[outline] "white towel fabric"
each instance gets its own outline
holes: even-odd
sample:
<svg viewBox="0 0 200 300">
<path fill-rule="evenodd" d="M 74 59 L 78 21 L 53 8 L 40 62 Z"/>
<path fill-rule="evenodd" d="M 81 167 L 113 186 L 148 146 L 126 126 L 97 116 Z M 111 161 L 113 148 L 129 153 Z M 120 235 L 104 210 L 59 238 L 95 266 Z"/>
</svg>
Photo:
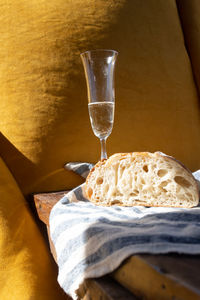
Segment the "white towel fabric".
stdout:
<svg viewBox="0 0 200 300">
<path fill-rule="evenodd" d="M 173 252 L 184 254 L 200 254 L 200 207 L 188 209 L 178 208 L 140 207 L 118 207 L 120 206 L 106 207 L 96 206 L 88 201 L 84 196 L 84 184 L 70 192 L 57 203 L 53 208 L 50 215 L 50 234 L 56 250 L 58 267 L 59 268 L 58 281 L 60 285 L 73 299 L 77 299 L 76 291 L 85 278 L 95 278 L 109 273 L 116 269 L 125 259 L 134 254 L 141 253 L 161 254 Z M 65 168 L 72 170 L 85 177 L 91 168 L 92 164 L 82 163 L 68 163 Z M 200 171 L 193 173 L 197 180 L 200 180 Z"/>
</svg>

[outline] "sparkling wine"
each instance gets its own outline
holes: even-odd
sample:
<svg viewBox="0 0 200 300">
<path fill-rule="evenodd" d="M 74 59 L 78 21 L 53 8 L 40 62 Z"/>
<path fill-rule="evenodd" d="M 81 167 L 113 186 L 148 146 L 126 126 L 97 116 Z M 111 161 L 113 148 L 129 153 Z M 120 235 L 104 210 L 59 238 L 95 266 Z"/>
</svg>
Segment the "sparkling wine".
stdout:
<svg viewBox="0 0 200 300">
<path fill-rule="evenodd" d="M 101 139 L 109 136 L 111 132 L 113 127 L 114 117 L 114 102 L 93 102 L 88 104 L 88 107 L 90 119 L 93 131 L 96 136 Z"/>
</svg>

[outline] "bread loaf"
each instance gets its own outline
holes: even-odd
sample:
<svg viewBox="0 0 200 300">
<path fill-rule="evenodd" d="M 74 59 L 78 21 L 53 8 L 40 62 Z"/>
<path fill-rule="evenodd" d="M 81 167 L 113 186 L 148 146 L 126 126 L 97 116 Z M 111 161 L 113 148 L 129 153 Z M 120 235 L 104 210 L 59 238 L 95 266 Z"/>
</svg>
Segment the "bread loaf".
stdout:
<svg viewBox="0 0 200 300">
<path fill-rule="evenodd" d="M 85 191 L 87 196 L 90 201 L 98 205 L 109 206 L 113 205 L 132 206 L 140 205 L 147 206 L 179 207 L 183 207 L 187 208 L 197 206 L 199 201 L 199 191 L 197 183 L 191 172 L 183 165 L 170 156 L 168 156 L 160 152 L 151 153 L 147 152 L 135 152 L 131 153 L 121 153 L 112 155 L 109 159 L 98 162 L 90 172 L 86 180 Z"/>
</svg>

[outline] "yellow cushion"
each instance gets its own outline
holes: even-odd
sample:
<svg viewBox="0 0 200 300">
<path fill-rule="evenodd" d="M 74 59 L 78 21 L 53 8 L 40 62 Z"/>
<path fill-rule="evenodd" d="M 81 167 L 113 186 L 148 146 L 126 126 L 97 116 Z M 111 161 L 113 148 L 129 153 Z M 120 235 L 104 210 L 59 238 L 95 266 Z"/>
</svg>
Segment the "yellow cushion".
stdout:
<svg viewBox="0 0 200 300">
<path fill-rule="evenodd" d="M 98 139 L 93 135 L 88 118 L 86 87 L 83 69 L 79 54 L 83 51 L 96 48 L 112 48 L 119 51 L 116 73 L 116 112 L 113 132 L 108 139 L 108 154 L 131 151 L 154 151 L 159 150 L 176 157 L 193 170 L 200 168 L 200 144 L 199 133 L 200 129 L 199 106 L 196 88 L 193 78 L 190 61 L 184 43 L 184 39 L 175 1 L 151 0 L 145 1 L 131 0 L 75 0 L 71 1 L 61 0 L 19 0 L 0 0 L 1 5 L 0 54 L 1 67 L 0 104 L 0 127 L 5 144 L 1 144 L 1 154 L 17 180 L 24 194 L 32 192 L 71 188 L 80 182 L 79 176 L 63 169 L 64 163 L 70 161 L 97 161 L 100 156 L 100 145 Z"/>
<path fill-rule="evenodd" d="M 195 78 L 198 88 L 199 93 L 200 91 L 200 40 L 199 36 L 200 26 L 200 1 L 198 0 L 186 1 L 188 0 L 177 0 L 177 3 L 184 34 L 186 46 L 190 56 Z"/>
<path fill-rule="evenodd" d="M 11 174 L 0 157 L 0 299 L 5 300 L 53 300 L 66 299 L 63 292 L 60 289 L 56 281 L 57 271 L 54 264 L 51 259 L 43 239 L 30 214 L 26 204 L 24 198 Z"/>
</svg>

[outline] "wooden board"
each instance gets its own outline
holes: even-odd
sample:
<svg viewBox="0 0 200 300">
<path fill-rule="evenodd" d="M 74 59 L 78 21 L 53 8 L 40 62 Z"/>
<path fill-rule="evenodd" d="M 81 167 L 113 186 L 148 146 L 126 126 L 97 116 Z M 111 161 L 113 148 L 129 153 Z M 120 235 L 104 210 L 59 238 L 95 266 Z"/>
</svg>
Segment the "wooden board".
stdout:
<svg viewBox="0 0 200 300">
<path fill-rule="evenodd" d="M 151 299 L 170 299 L 195 300 L 200 299 L 200 261 L 199 257 L 191 257 L 176 255 L 136 255 L 131 257 L 123 263 L 121 267 L 112 274 L 113 278 L 140 298 Z"/>
<path fill-rule="evenodd" d="M 172 255 L 134 255 L 125 261 L 116 271 L 111 274 L 112 278 L 140 299 L 150 299 L 148 300 L 165 299 L 200 300 L 200 256 Z M 65 192 L 40 194 L 34 195 L 34 199 L 39 218 L 48 226 L 49 224 L 49 214 L 53 205 L 67 193 L 67 191 L 63 191 Z M 92 287 L 94 291 L 98 284 L 95 282 L 89 282 L 85 285 Z M 49 239 L 51 246 L 51 250 L 55 260 L 56 260 L 56 256 L 55 251 L 50 239 Z M 90 298 L 96 300 L 99 298 Z"/>
<path fill-rule="evenodd" d="M 135 300 L 139 299 L 135 297 L 132 293 L 128 291 L 109 276 L 108 275 L 100 278 L 92 279 L 86 279 L 83 284 L 79 289 L 78 294 L 79 298 L 85 300 L 92 300 L 90 299 L 99 300 L 97 299 L 106 300 Z"/>
<path fill-rule="evenodd" d="M 48 193 L 43 193 L 34 195 L 34 199 L 35 205 L 39 219 L 47 225 L 49 225 L 49 215 L 52 208 L 60 199 L 68 193 L 68 191 L 60 191 L 62 192 Z"/>
</svg>

